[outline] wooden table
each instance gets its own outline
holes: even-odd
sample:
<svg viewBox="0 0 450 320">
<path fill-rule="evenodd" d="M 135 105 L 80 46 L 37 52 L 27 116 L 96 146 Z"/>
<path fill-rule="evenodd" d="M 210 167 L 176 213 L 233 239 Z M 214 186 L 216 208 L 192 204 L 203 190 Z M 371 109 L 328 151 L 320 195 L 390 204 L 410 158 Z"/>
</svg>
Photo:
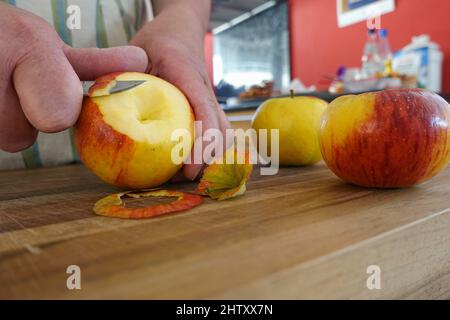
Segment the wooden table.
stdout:
<svg viewBox="0 0 450 320">
<path fill-rule="evenodd" d="M 364 189 L 343 183 L 322 165 L 308 168 L 285 168 L 276 176 L 259 176 L 257 171 L 248 185 L 248 191 L 244 197 L 222 202 L 208 200 L 201 206 L 187 212 L 143 221 L 122 220 L 95 216 L 91 210 L 95 201 L 115 190 L 100 181 L 81 166 L 74 166 L 28 171 L 4 172 L 0 174 L 0 298 L 211 298 L 435 298 L 450 299 L 450 168 L 432 180 L 418 187 L 401 190 L 378 190 Z M 68 265 L 78 265 L 81 269 L 81 290 L 67 290 Z M 381 273 L 381 290 L 368 290 L 367 285 L 367 268 L 371 265 L 379 266 Z M 177 189 L 192 190 L 193 184 L 177 185 Z"/>
</svg>

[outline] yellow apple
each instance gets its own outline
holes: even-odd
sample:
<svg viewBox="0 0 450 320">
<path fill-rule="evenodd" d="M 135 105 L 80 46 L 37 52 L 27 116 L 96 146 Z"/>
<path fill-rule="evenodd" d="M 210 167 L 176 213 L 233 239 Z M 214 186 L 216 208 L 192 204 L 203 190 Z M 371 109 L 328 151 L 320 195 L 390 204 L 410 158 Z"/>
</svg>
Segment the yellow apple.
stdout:
<svg viewBox="0 0 450 320">
<path fill-rule="evenodd" d="M 318 130 L 320 126 L 320 119 L 324 111 L 327 107 L 327 102 L 318 98 L 302 96 L 303 97 L 290 97 L 270 99 L 263 103 L 258 109 L 252 121 L 252 127 L 258 131 L 262 129 L 268 129 L 268 141 L 269 145 L 268 150 L 270 150 L 270 129 L 279 129 L 279 148 L 280 156 L 279 160 L 281 165 L 308 165 L 316 163 L 322 159 L 319 146 L 318 137 Z"/>
<path fill-rule="evenodd" d="M 187 131 L 193 138 L 194 132 L 194 116 L 188 101 L 180 90 L 164 80 L 147 74 L 135 73 L 116 73 L 99 78 L 93 88 L 90 96 L 95 96 L 95 90 L 103 90 L 111 82 L 115 80 L 123 81 L 130 80 L 146 80 L 146 82 L 132 89 L 106 96 L 86 98 L 83 103 L 83 107 L 75 129 L 75 139 L 77 148 L 84 165 L 106 182 L 122 188 L 150 188 L 166 182 L 180 169 L 181 165 L 173 162 L 171 157 L 173 147 L 180 142 L 171 140 L 172 133 L 179 128 Z M 183 154 L 184 158 L 188 156 Z"/>
</svg>

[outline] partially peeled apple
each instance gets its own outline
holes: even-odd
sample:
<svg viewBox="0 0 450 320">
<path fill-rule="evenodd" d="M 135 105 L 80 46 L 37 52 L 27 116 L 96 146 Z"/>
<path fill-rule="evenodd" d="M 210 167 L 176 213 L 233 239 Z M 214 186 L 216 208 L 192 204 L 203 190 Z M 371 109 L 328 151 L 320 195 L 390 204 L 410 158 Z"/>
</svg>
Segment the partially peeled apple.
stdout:
<svg viewBox="0 0 450 320">
<path fill-rule="evenodd" d="M 85 98 L 81 113 L 75 128 L 75 141 L 81 159 L 85 166 L 107 183 L 122 188 L 137 189 L 150 188 L 165 183 L 181 168 L 182 164 L 172 161 L 172 150 L 180 141 L 171 141 L 172 133 L 179 128 L 190 134 L 190 142 L 194 138 L 194 116 L 188 101 L 181 91 L 166 81 L 151 75 L 139 73 L 116 73 L 99 78 L 96 82 L 98 86 L 90 94 L 95 97 L 95 90 L 102 90 L 115 80 L 120 81 L 145 80 L 146 82 L 132 89 L 106 96 Z M 186 159 L 188 155 L 183 153 L 182 157 Z"/>
</svg>

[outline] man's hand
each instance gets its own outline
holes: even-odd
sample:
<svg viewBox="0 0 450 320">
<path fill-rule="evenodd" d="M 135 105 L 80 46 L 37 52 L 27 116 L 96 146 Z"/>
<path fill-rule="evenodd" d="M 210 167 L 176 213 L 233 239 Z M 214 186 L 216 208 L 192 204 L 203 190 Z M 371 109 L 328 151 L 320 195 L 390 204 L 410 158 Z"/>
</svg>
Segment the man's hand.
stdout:
<svg viewBox="0 0 450 320">
<path fill-rule="evenodd" d="M 25 149 L 34 143 L 38 131 L 49 132 L 58 132 L 70 127 L 76 122 L 82 103 L 82 89 L 80 80 L 93 80 L 99 76 L 116 71 L 133 71 L 144 72 L 148 64 L 147 54 L 142 49 L 135 47 L 123 47 L 111 49 L 74 49 L 64 44 L 52 27 L 44 20 L 28 12 L 0 3 L 0 83 L 0 149 L 11 152 L 15 152 Z"/>
<path fill-rule="evenodd" d="M 206 70 L 204 59 L 204 38 L 209 18 L 210 0 L 158 0 L 154 2 L 157 15 L 153 21 L 145 26 L 134 38 L 131 43 L 144 48 L 149 57 L 149 72 L 166 80 L 179 88 L 185 94 L 193 108 L 197 121 L 202 121 L 203 131 L 212 128 L 220 129 L 225 135 L 225 130 L 229 127 L 229 123 L 223 111 L 218 104 Z M 183 174 L 189 179 L 194 180 L 202 170 L 203 165 L 188 164 L 183 167 Z M 200 135 L 195 140 L 201 139 L 201 133 L 196 133 Z"/>
</svg>

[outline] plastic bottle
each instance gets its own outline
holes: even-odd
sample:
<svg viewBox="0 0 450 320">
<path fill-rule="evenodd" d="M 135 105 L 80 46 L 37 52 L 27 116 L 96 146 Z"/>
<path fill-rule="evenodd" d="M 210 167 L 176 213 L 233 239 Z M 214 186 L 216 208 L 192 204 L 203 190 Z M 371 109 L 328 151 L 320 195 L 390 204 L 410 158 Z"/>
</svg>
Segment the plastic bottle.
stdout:
<svg viewBox="0 0 450 320">
<path fill-rule="evenodd" d="M 380 61 L 380 70 L 379 70 L 384 76 L 388 76 L 392 74 L 392 62 L 393 56 L 388 38 L 388 33 L 387 29 L 380 29 L 379 32 L 378 45 L 378 49 Z"/>
<path fill-rule="evenodd" d="M 441 92 L 442 86 L 443 54 L 438 44 L 431 41 L 430 36 L 425 34 L 426 35 L 415 36 L 412 38 L 412 42 L 394 54 L 393 68 L 397 73 L 409 75 L 413 75 L 417 77 L 417 82 L 415 86 L 437 92 Z"/>
<path fill-rule="evenodd" d="M 361 61 L 362 61 L 362 74 L 364 78 L 371 78 L 375 77 L 380 70 L 380 59 L 378 45 L 378 38 L 377 33 L 375 29 L 369 29 L 367 38 L 363 54 Z"/>
</svg>

